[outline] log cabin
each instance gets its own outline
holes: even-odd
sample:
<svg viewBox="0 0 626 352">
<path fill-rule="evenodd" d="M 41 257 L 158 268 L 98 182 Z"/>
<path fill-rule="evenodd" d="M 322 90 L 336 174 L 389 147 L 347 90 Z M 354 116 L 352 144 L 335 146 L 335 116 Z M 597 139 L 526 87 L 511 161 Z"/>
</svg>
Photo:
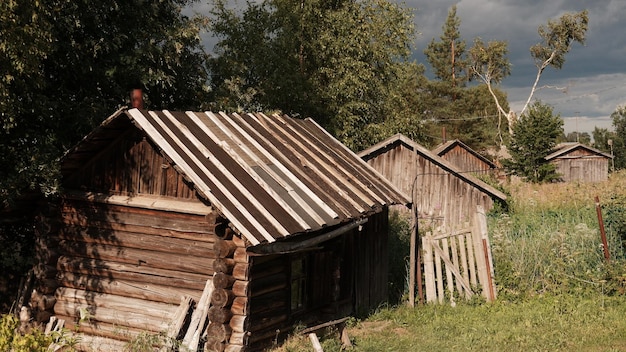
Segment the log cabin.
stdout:
<svg viewBox="0 0 626 352">
<path fill-rule="evenodd" d="M 432 150 L 433 153 L 441 157 L 457 167 L 458 170 L 462 172 L 469 172 L 476 175 L 485 174 L 490 174 L 494 176 L 497 169 L 495 163 L 468 146 L 460 140 L 456 139 L 445 142 L 439 145 Z"/>
<path fill-rule="evenodd" d="M 311 119 L 296 119 L 281 115 L 150 111 L 133 108 L 118 110 L 61 158 L 62 191 L 58 201 L 50 204 L 40 218 L 40 253 L 39 294 L 48 297 L 41 310 L 48 309 L 71 330 L 81 333 L 81 347 L 88 350 L 121 350 L 124 343 L 142 333 L 171 334 L 174 322 L 184 323 L 187 306 L 195 304 L 197 312 L 202 304 L 206 318 L 200 341 L 206 351 L 251 351 L 264 349 L 292 332 L 295 326 L 306 327 L 365 313 L 387 300 L 387 263 L 388 207 L 393 204 L 410 204 L 409 198 Z M 176 332 L 170 338 L 184 338 Z"/>
<path fill-rule="evenodd" d="M 611 154 L 603 152 L 597 149 L 575 142 L 558 144 L 552 153 L 545 157 L 546 162 L 554 164 L 556 168 L 556 172 L 560 175 L 560 180 L 566 182 L 601 182 L 608 179 L 609 163 L 613 158 Z"/>
<path fill-rule="evenodd" d="M 358 153 L 360 157 L 383 175 L 402 192 L 412 196 L 413 202 L 419 221 L 429 227 L 453 229 L 469 221 L 475 212 L 478 204 L 488 211 L 497 203 L 505 204 L 507 198 L 504 193 L 474 176 L 472 172 L 463 172 L 455 165 L 425 148 L 409 138 L 401 134 L 397 134 Z"/>
</svg>

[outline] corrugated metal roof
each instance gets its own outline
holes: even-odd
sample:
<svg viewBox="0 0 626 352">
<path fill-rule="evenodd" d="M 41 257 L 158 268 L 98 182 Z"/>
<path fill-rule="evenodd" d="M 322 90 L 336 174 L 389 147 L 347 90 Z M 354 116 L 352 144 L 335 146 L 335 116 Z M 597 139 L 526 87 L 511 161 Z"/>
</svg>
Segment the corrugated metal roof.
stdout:
<svg viewBox="0 0 626 352">
<path fill-rule="evenodd" d="M 318 230 L 325 227 L 361 218 L 380 210 L 383 205 L 408 204 L 409 199 L 351 151 L 332 137 L 311 119 L 301 120 L 279 115 L 194 112 L 150 111 L 131 109 L 123 113 L 139 126 L 194 185 L 195 189 L 212 203 L 252 244 L 269 243 L 291 235 Z M 115 119 L 106 119 L 111 123 Z"/>
</svg>

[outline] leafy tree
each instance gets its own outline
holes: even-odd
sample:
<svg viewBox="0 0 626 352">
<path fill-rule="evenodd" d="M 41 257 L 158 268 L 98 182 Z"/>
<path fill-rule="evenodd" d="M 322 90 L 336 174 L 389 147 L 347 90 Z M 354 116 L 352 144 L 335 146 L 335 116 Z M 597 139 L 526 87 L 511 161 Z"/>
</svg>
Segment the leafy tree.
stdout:
<svg viewBox="0 0 626 352">
<path fill-rule="evenodd" d="M 558 176 L 554 165 L 545 161 L 545 157 L 551 153 L 556 145 L 557 138 L 563 134 L 563 121 L 559 115 L 553 115 L 553 108 L 540 102 L 535 102 L 513 127 L 513 134 L 509 143 L 508 147 L 511 159 L 504 160 L 503 164 L 507 170 L 533 183 L 548 182 L 557 179 Z"/>
<path fill-rule="evenodd" d="M 198 109 L 206 98 L 208 74 L 205 55 L 200 44 L 199 32 L 206 24 L 202 18 L 186 18 L 180 11 L 190 0 L 164 0 L 152 2 L 140 0 L 119 1 L 55 0 L 0 1 L 0 126 L 0 213 L 2 217 L 0 224 L 0 268 L 10 287 L 19 285 L 19 276 L 32 265 L 33 245 L 33 219 L 29 218 L 34 207 L 24 200 L 39 192 L 49 195 L 57 192 L 58 158 L 96 125 L 118 108 L 127 104 L 131 87 L 142 86 L 147 95 L 147 106 L 151 108 Z M 15 293 L 0 292 L 0 308 L 5 308 L 3 300 L 15 298 Z"/>
<path fill-rule="evenodd" d="M 614 141 L 616 137 L 614 132 L 610 131 L 606 128 L 602 128 L 594 127 L 594 130 L 592 132 L 593 139 L 594 141 L 592 146 L 597 149 L 606 152 L 610 153 L 612 152 L 611 148 Z"/>
<path fill-rule="evenodd" d="M 456 138 L 462 140 L 473 148 L 479 150 L 485 149 L 489 146 L 497 144 L 500 128 L 499 112 L 493 105 L 493 100 L 488 90 L 483 86 L 467 86 L 469 79 L 468 74 L 468 60 L 465 41 L 461 37 L 459 27 L 461 22 L 456 13 L 456 5 L 450 8 L 439 42 L 432 40 L 424 51 L 427 59 L 434 71 L 436 79 L 427 82 L 424 86 L 428 93 L 423 95 L 423 99 L 428 102 L 427 115 L 436 123 L 429 123 L 429 136 L 438 136 L 444 127 L 449 138 Z M 494 93 L 507 109 L 506 94 L 494 88 Z M 434 137 L 432 143 L 437 144 Z"/>
<path fill-rule="evenodd" d="M 261 3 L 250 3 L 241 13 L 229 6 L 225 0 L 217 0 L 212 11 L 212 30 L 220 39 L 215 49 L 217 55 L 211 63 L 213 90 L 217 109 L 264 110 L 280 110 L 286 113 L 314 118 L 349 147 L 360 149 L 396 131 L 401 126 L 392 120 L 400 116 L 411 126 L 418 124 L 419 114 L 408 102 L 415 93 L 406 88 L 413 87 L 424 69 L 409 61 L 411 43 L 414 35 L 412 16 L 409 11 L 385 0 L 339 0 L 335 1 L 317 0 L 309 1 L 271 0 Z"/>
<path fill-rule="evenodd" d="M 615 132 L 613 140 L 614 164 L 616 170 L 620 170 L 626 168 L 626 106 L 618 106 L 611 116 L 612 122 Z"/>
<path fill-rule="evenodd" d="M 519 113 L 504 110 L 495 94 L 492 95 L 500 113 L 507 116 L 509 127 L 509 132 L 513 134 L 513 126 L 520 116 L 524 114 L 530 103 L 535 92 L 538 88 L 538 83 L 543 72 L 547 67 L 551 66 L 557 69 L 561 69 L 565 61 L 565 56 L 570 50 L 574 42 L 584 44 L 588 27 L 588 10 L 577 13 L 565 13 L 557 21 L 549 20 L 547 25 L 540 26 L 538 30 L 541 42 L 531 47 L 530 51 L 537 68 L 537 73 L 525 105 Z M 494 41 L 486 45 L 478 38 L 470 50 L 470 63 L 471 75 L 487 85 L 491 91 L 491 86 L 500 82 L 504 77 L 510 73 L 510 64 L 506 58 L 506 43 Z"/>
<path fill-rule="evenodd" d="M 571 132 L 567 134 L 566 139 L 567 142 L 576 142 L 587 145 L 591 146 L 591 135 L 587 132 Z"/>
<path fill-rule="evenodd" d="M 0 78 L 0 125 L 4 134 L 0 142 L 0 161 L 3 167 L 0 173 L 0 200 L 5 206 L 25 190 L 39 190 L 52 194 L 56 189 L 56 161 L 59 156 L 113 111 L 126 103 L 130 88 L 140 84 L 146 90 L 150 108 L 199 108 L 207 87 L 206 54 L 202 51 L 198 32 L 206 25 L 202 18 L 189 19 L 180 12 L 189 0 L 168 0 L 156 2 L 146 2 L 142 0 L 97 2 L 83 0 L 71 1 L 57 0 L 45 1 L 26 0 L 22 1 L 3 1 L 0 5 L 0 64 L 4 74 Z"/>
</svg>

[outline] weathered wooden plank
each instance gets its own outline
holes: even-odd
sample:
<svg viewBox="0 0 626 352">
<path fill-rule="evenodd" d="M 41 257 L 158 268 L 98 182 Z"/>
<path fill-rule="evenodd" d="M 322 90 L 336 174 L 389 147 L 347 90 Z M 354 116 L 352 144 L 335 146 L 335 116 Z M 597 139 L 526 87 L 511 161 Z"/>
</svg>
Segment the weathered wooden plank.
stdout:
<svg viewBox="0 0 626 352">
<path fill-rule="evenodd" d="M 135 282 L 139 282 L 191 289 L 199 291 L 203 289 L 207 279 L 211 275 L 184 272 L 150 267 L 139 265 L 122 263 L 111 261 L 99 260 L 84 258 L 76 258 L 63 256 L 58 259 L 57 267 L 59 271 L 77 274 L 84 274 L 95 277 L 100 277 L 104 280 L 125 280 Z"/>
<path fill-rule="evenodd" d="M 213 259 L 209 257 L 190 256 L 188 257 L 182 256 L 175 253 L 157 252 L 153 251 L 109 245 L 103 245 L 92 243 L 84 243 L 74 242 L 63 240 L 60 244 L 67 256 L 90 258 L 101 260 L 106 260 L 157 268 L 203 274 L 210 273 L 213 265 Z"/>
<path fill-rule="evenodd" d="M 102 204 L 94 202 L 65 199 L 60 209 L 64 218 L 77 220 L 100 221 L 107 223 L 112 222 L 134 225 L 154 227 L 164 229 L 187 232 L 207 232 L 212 230 L 212 226 L 208 224 L 204 216 L 200 214 L 189 214 L 171 211 L 164 211 L 112 204 Z"/>
<path fill-rule="evenodd" d="M 108 308 L 127 311 L 138 311 L 143 314 L 158 317 L 164 317 L 173 316 L 177 307 L 171 304 L 140 299 L 104 293 L 96 293 L 78 289 L 66 288 L 59 288 L 55 295 L 57 302 L 66 302 L 88 306 L 93 306 L 97 309 L 104 308 Z"/>
<path fill-rule="evenodd" d="M 192 350 L 197 350 L 201 333 L 204 331 L 204 327 L 210 303 L 210 298 L 214 287 L 212 279 L 207 280 L 205 288 L 195 310 L 192 314 L 188 329 L 183 339 L 182 345 Z"/>
<path fill-rule="evenodd" d="M 166 331 L 171 320 L 171 316 L 166 311 L 158 315 L 152 315 L 137 311 L 126 311 L 114 308 L 99 307 L 92 305 L 59 300 L 54 308 L 55 314 L 80 318 L 80 311 L 88 312 L 91 320 L 135 328 L 147 330 L 154 332 L 161 332 Z"/>
<path fill-rule="evenodd" d="M 173 304 L 178 304 L 181 296 L 187 295 L 195 299 L 200 297 L 201 291 L 197 290 L 183 289 L 185 288 L 165 286 L 122 280 L 111 280 L 100 277 L 96 277 L 85 275 L 77 275 L 70 273 L 63 273 L 59 275 L 58 283 L 61 286 L 69 288 L 82 289 L 88 291 L 113 294 L 117 295 Z"/>
<path fill-rule="evenodd" d="M 65 227 L 57 234 L 59 238 L 78 242 L 93 243 L 148 250 L 163 252 L 176 252 L 182 255 L 197 256 L 213 256 L 213 250 L 214 244 L 211 242 L 159 236 L 148 234 L 115 230 L 108 228 L 84 227 L 74 226 L 70 225 Z"/>
<path fill-rule="evenodd" d="M 116 352 L 123 351 L 126 346 L 126 342 L 115 339 L 85 334 L 81 334 L 77 344 L 77 349 L 81 351 L 87 351 L 110 352 Z"/>
<path fill-rule="evenodd" d="M 63 219 L 66 226 L 88 227 L 89 226 L 102 229 L 109 229 L 112 231 L 118 231 L 160 236 L 166 239 L 169 238 L 177 238 L 186 239 L 194 241 L 201 241 L 211 243 L 215 242 L 215 235 L 209 230 L 200 232 L 188 231 L 181 231 L 156 227 L 152 227 L 141 225 L 132 225 L 113 222 L 100 221 L 92 219 L 79 219 L 67 217 Z"/>
<path fill-rule="evenodd" d="M 174 341 L 178 338 L 179 334 L 180 334 L 184 324 L 188 313 L 193 303 L 193 298 L 186 296 L 181 297 L 181 302 L 173 317 L 169 327 L 165 335 L 165 342 L 163 346 L 160 350 L 160 352 L 168 352 L 172 350 L 174 345 Z"/>
</svg>

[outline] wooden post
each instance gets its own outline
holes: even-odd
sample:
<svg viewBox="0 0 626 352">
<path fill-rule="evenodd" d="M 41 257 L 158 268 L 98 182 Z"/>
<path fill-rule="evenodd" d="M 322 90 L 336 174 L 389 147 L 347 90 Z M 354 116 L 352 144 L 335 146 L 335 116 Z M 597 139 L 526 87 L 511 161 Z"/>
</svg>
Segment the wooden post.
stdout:
<svg viewBox="0 0 626 352">
<path fill-rule="evenodd" d="M 485 212 L 482 206 L 478 205 L 476 215 L 476 224 L 475 228 L 478 232 L 476 239 L 476 244 L 480 247 L 482 247 L 484 257 L 479 261 L 480 265 L 479 270 L 484 270 L 484 277 L 483 286 L 487 300 L 491 301 L 495 300 L 497 295 L 493 278 L 494 273 L 493 266 L 493 259 L 491 253 L 489 242 L 486 218 Z"/>
<path fill-rule="evenodd" d="M 415 207 L 412 212 L 413 215 L 412 218 L 413 225 L 411 231 L 410 243 L 410 247 L 409 288 L 409 305 L 414 308 L 415 303 L 416 267 L 416 259 L 417 225 L 417 216 Z"/>
<path fill-rule="evenodd" d="M 422 242 L 422 246 L 424 249 L 424 269 L 425 275 L 426 297 L 426 302 L 434 302 L 436 299 L 435 281 L 434 268 L 433 253 L 432 248 L 430 241 L 431 234 L 427 233 L 426 235 L 421 238 Z"/>
<path fill-rule="evenodd" d="M 315 333 L 310 333 L 308 336 L 311 341 L 313 348 L 315 352 L 323 352 L 322 346 L 321 345 Z"/>
<path fill-rule="evenodd" d="M 598 196 L 595 196 L 594 200 L 595 200 L 596 209 L 598 221 L 599 222 L 601 238 L 603 245 L 604 256 L 607 262 L 611 261 L 610 260 L 610 257 L 606 235 L 603 221 L 601 208 L 599 198 Z"/>
</svg>

